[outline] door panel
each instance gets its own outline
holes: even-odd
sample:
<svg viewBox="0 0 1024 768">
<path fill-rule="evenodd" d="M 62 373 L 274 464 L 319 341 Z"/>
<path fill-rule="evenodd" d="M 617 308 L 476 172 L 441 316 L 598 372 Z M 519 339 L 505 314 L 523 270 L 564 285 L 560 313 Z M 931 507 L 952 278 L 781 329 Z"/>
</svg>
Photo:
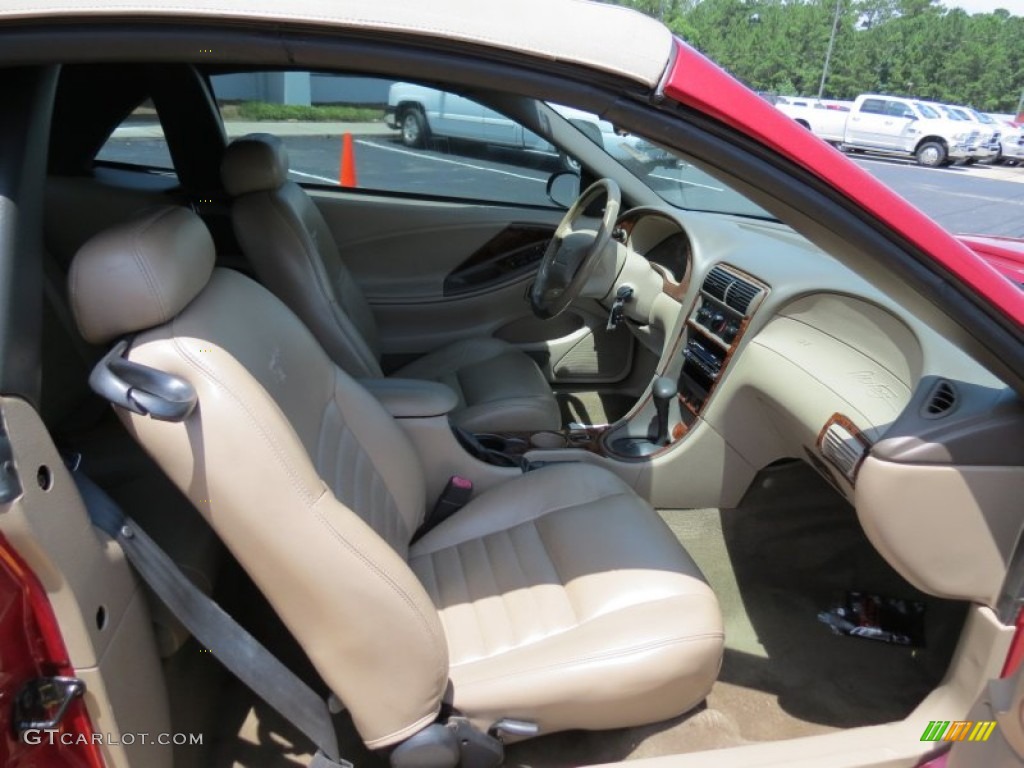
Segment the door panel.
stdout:
<svg viewBox="0 0 1024 768">
<path fill-rule="evenodd" d="M 311 195 L 324 216 L 347 265 L 372 304 L 379 304 L 410 299 L 443 298 L 445 278 L 489 241 L 513 223 L 554 230 L 563 215 L 562 211 L 509 206 L 348 194 L 342 192 L 310 190 Z"/>
<path fill-rule="evenodd" d="M 952 723 L 939 737 L 954 742 L 947 764 L 948 768 L 973 768 L 977 766 L 1009 767 L 1024 765 L 1024 674 L 1019 670 L 1011 677 L 991 680 L 976 704 L 968 714 L 958 732 L 950 733 L 953 729 Z"/>
<path fill-rule="evenodd" d="M 531 267 L 490 286 L 445 296 L 445 285 L 451 275 L 508 228 L 510 222 L 552 232 L 562 215 L 560 211 L 418 200 L 317 191 L 313 197 L 325 217 L 349 268 L 371 303 L 379 327 L 382 353 L 392 355 L 422 354 L 452 341 L 479 335 L 491 336 L 499 328 L 518 319 L 533 317 L 525 294 L 536 269 Z"/>
<path fill-rule="evenodd" d="M 72 479 L 36 411 L 24 401 L 16 398 L 0 398 L 0 434 L 6 432 L 12 451 L 13 466 L 20 480 L 21 493 L 8 503 L 0 505 L 0 531 L 36 575 L 48 597 L 61 630 L 70 665 L 87 686 L 84 701 L 97 732 L 111 734 L 100 748 L 110 768 L 137 766 L 171 768 L 172 747 L 156 743 L 155 734 L 171 732 L 166 692 L 145 597 L 118 547 L 111 545 L 94 529 Z M 153 733 L 153 740 L 121 741 L 121 734 Z"/>
<path fill-rule="evenodd" d="M 553 321 L 540 321 L 533 316 L 526 296 L 545 244 L 563 214 L 560 210 L 422 200 L 318 191 L 312 193 L 336 240 L 345 261 L 370 302 L 379 327 L 381 351 L 392 363 L 400 363 L 457 340 L 474 336 L 496 336 L 513 343 L 536 358 L 550 381 L 604 383 L 619 381 L 627 375 L 632 364 L 632 336 L 627 333 L 608 334 L 603 330 L 608 316 L 596 302 L 581 305 Z"/>
</svg>

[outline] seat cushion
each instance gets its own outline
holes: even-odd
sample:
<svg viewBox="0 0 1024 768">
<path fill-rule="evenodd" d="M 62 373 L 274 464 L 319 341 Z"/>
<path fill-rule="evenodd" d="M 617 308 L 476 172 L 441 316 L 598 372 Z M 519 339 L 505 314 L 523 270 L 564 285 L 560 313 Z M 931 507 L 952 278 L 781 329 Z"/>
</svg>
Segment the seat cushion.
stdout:
<svg viewBox="0 0 1024 768">
<path fill-rule="evenodd" d="M 658 721 L 683 713 L 704 699 L 719 672 L 723 645 L 723 626 L 717 600 L 699 570 L 655 511 L 612 473 L 588 464 L 563 464 L 531 472 L 483 494 L 411 547 L 410 564 L 438 608 L 451 655 L 448 702 L 484 729 L 503 716 L 536 722 L 544 733 L 574 728 L 593 729 L 625 727 Z"/>
<path fill-rule="evenodd" d="M 528 355 L 508 343 L 495 338 L 479 337 L 455 342 L 426 355 L 395 372 L 396 377 L 439 381 L 451 387 L 459 397 L 459 407 L 450 415 L 454 424 L 472 432 L 535 431 L 560 429 L 561 423 L 560 413 L 551 389 L 537 365 Z"/>
</svg>

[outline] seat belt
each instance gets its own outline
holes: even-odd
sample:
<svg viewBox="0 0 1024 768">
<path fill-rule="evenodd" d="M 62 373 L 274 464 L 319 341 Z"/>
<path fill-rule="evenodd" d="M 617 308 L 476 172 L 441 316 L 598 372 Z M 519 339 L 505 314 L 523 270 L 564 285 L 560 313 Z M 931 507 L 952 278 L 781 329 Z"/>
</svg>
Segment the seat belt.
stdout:
<svg viewBox="0 0 1024 768">
<path fill-rule="evenodd" d="M 320 697 L 189 579 L 163 550 L 98 486 L 81 472 L 71 471 L 93 524 L 117 541 L 141 578 L 167 606 L 172 613 L 222 664 L 266 703 L 314 743 L 317 749 L 309 768 L 353 768 L 352 764 L 340 757 L 335 730 L 326 701 Z"/>
</svg>

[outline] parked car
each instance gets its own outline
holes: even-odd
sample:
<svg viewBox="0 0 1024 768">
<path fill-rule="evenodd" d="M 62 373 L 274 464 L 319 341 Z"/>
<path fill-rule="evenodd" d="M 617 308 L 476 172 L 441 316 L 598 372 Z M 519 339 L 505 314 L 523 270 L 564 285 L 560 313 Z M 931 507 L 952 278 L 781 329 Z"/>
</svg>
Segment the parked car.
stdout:
<svg viewBox="0 0 1024 768">
<path fill-rule="evenodd" d="M 464 96 L 413 83 L 397 82 L 390 87 L 385 118 L 390 126 L 400 131 L 402 142 L 407 146 L 417 148 L 427 146 L 433 138 L 458 139 L 502 147 L 557 155 L 564 168 L 578 170 L 578 163 L 563 151 L 557 149 L 548 141 L 497 111 Z M 643 166 L 674 161 L 666 152 L 647 142 L 617 133 L 611 123 L 591 113 L 561 105 L 553 105 L 554 109 L 591 140 L 628 165 Z"/>
<path fill-rule="evenodd" d="M 787 97 L 775 105 L 779 110 L 822 139 L 845 150 L 914 157 L 922 165 L 934 167 L 956 162 L 970 162 L 991 157 L 996 153 L 990 130 L 982 131 L 976 126 L 964 127 L 969 119 L 939 105 L 912 99 L 866 94 L 860 96 L 853 102 L 844 102 Z"/>
<path fill-rule="evenodd" d="M 1024 309 L 1022 240 L 956 237 L 651 19 L 616 4 L 557 0 L 336 3 L 247 0 L 0 1 L 0 461 L 0 763 L 13 768 L 190 768 L 281 765 L 476 768 L 634 764 L 649 768 L 975 766 L 1022 765 L 1024 689 Z M 579 167 L 540 169 L 404 146 L 380 124 L 339 138 L 335 124 L 295 119 L 227 143 L 214 78 L 242 74 L 281 101 L 345 82 L 339 93 L 399 76 L 496 107 L 525 148 L 543 140 Z M 936 164 L 965 155 L 971 138 L 909 100 L 864 95 L 850 112 L 844 143 Z M 627 167 L 554 104 L 591 114 L 669 153 L 675 162 Z M 105 153 L 116 128 L 141 105 L 155 114 L 170 165 Z M 344 187 L 321 169 L 340 162 Z"/>
<path fill-rule="evenodd" d="M 1012 165 L 1019 164 L 1024 158 L 1024 124 L 1016 121 L 1007 116 L 987 114 L 1000 128 L 999 151 L 995 162 L 1001 162 Z"/>
<path fill-rule="evenodd" d="M 865 94 L 857 97 L 846 122 L 843 144 L 844 148 L 870 152 L 914 157 L 920 165 L 934 167 L 978 157 L 981 132 L 963 121 L 945 117 L 933 106 L 921 101 L 884 95 Z"/>
<path fill-rule="evenodd" d="M 973 124 L 974 129 L 979 131 L 976 150 L 967 162 L 972 163 L 980 160 L 991 162 L 998 158 L 1000 150 L 1000 130 L 994 120 L 968 107 L 949 105 L 941 105 L 946 114 L 952 119 Z"/>
<path fill-rule="evenodd" d="M 828 142 L 838 146 L 844 141 L 847 116 L 854 102 L 790 97 L 780 97 L 775 105 L 782 113 L 787 115 L 819 137 Z"/>
</svg>

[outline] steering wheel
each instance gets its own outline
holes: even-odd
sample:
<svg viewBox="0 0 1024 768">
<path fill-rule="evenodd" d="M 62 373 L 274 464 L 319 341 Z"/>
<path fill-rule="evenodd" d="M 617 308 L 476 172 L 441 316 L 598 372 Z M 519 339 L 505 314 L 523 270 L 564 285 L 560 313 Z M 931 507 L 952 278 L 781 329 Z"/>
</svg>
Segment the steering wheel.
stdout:
<svg viewBox="0 0 1024 768">
<path fill-rule="evenodd" d="M 613 179 L 603 178 L 594 183 L 581 194 L 562 219 L 542 259 L 529 295 L 532 310 L 537 317 L 544 319 L 554 318 L 567 308 L 574 299 L 578 297 L 610 239 L 621 204 L 621 191 Z M 593 219 L 584 215 L 603 199 L 604 203 L 600 224 L 596 232 L 584 225 L 589 221 L 592 227 Z"/>
</svg>

